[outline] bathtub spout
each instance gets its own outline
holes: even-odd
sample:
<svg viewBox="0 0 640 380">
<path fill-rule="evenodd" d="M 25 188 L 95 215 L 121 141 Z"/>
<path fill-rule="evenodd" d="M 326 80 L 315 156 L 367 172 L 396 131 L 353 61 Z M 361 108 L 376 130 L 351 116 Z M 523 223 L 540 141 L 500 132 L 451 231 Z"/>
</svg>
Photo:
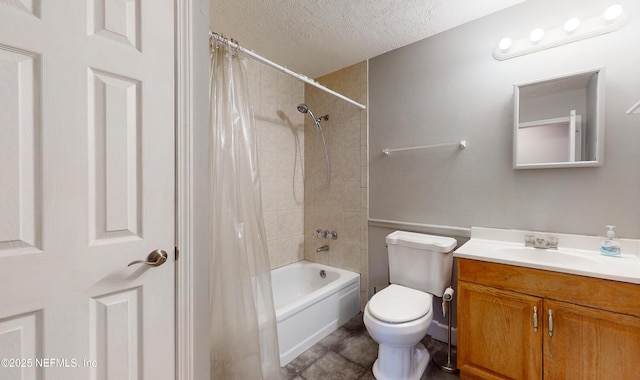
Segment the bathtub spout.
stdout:
<svg viewBox="0 0 640 380">
<path fill-rule="evenodd" d="M 329 251 L 329 249 L 330 249 L 328 245 L 323 245 L 325 246 L 322 246 L 316 249 L 317 254 L 318 253 L 324 251 Z"/>
</svg>

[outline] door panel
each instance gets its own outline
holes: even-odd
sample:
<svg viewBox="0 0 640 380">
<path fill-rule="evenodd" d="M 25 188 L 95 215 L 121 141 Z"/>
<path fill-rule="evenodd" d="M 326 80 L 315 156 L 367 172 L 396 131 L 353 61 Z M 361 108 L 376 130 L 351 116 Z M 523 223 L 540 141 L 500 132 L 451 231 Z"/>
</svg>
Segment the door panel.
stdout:
<svg viewBox="0 0 640 380">
<path fill-rule="evenodd" d="M 42 347 L 40 343 L 42 340 L 41 327 L 42 316 L 40 312 L 34 312 L 3 319 L 0 323 L 0 359 L 13 360 L 16 358 L 29 358 L 42 357 Z M 3 362 L 1 369 L 4 378 L 11 379 L 34 379 L 41 375 L 41 370 L 34 365 L 29 366 L 28 363 L 18 362 L 13 361 L 11 362 Z"/>
<path fill-rule="evenodd" d="M 4 82 L 0 89 L 0 102 L 2 109 L 0 117 L 0 177 L 3 181 L 0 187 L 0 209 L 2 213 L 0 220 L 0 253 L 8 251 L 35 252 L 39 251 L 41 231 L 37 218 L 39 206 L 37 202 L 36 194 L 39 189 L 36 179 L 41 152 L 37 150 L 40 131 L 36 108 L 39 95 L 34 86 L 40 66 L 37 54 L 12 48 L 6 45 L 0 45 L 0 71 Z"/>
<path fill-rule="evenodd" d="M 97 366 L 93 375 L 99 374 L 99 378 L 127 379 L 135 379 L 142 378 L 142 364 L 138 355 L 142 350 L 140 337 L 143 321 L 140 317 L 141 299 L 141 291 L 140 287 L 121 291 L 117 293 L 92 298 L 90 312 L 91 329 L 90 346 L 95 353 L 95 362 L 107 363 L 98 370 Z"/>
<path fill-rule="evenodd" d="M 542 309 L 542 299 L 522 294 L 460 281 L 458 293 L 458 338 L 459 346 L 465 349 L 458 351 L 459 366 L 463 378 L 505 379 L 542 379 L 542 321 L 538 318 L 538 330 L 534 329 L 534 308 L 540 313 Z"/>
<path fill-rule="evenodd" d="M 140 239 L 142 217 L 141 180 L 139 172 L 141 162 L 139 153 L 141 149 L 140 140 L 140 82 L 133 79 L 121 77 L 97 70 L 89 69 L 89 101 L 89 149 L 91 153 L 89 159 L 90 200 L 89 204 L 90 240 L 92 244 L 103 244 L 119 240 L 133 240 Z"/>
<path fill-rule="evenodd" d="M 36 379 L 174 379 L 174 261 L 172 256 L 158 268 L 142 264 L 128 267 L 129 262 L 144 259 L 154 249 L 174 250 L 174 22 L 172 1 L 109 0 L 75 1 L 0 1 L 0 184 L 0 358 L 13 359 L 12 366 L 0 366 L 0 378 Z"/>
<path fill-rule="evenodd" d="M 544 372 L 545 378 L 554 379 L 618 379 L 633 378 L 637 377 L 638 361 L 640 354 L 640 318 L 586 307 L 558 301 L 545 300 L 545 316 L 551 309 L 553 317 L 553 336 L 548 335 L 549 325 L 545 327 L 544 344 Z"/>
</svg>

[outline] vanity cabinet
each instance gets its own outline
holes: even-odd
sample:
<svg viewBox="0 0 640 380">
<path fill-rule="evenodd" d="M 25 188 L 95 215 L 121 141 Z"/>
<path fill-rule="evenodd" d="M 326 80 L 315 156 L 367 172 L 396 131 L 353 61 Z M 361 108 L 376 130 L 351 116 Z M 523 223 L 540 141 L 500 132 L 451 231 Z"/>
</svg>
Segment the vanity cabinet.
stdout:
<svg viewBox="0 0 640 380">
<path fill-rule="evenodd" d="M 466 259 L 458 259 L 458 363 L 462 379 L 628 379 L 640 376 L 640 285 L 514 266 Z"/>
</svg>

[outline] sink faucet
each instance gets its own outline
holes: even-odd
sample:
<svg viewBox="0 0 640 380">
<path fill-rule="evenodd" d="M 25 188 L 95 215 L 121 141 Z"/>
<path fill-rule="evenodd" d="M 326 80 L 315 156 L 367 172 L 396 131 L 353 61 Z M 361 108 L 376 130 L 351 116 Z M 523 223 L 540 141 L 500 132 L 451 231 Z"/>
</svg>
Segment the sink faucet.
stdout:
<svg viewBox="0 0 640 380">
<path fill-rule="evenodd" d="M 525 242 L 525 247 L 531 247 L 543 249 L 558 249 L 559 238 L 555 236 L 544 236 L 531 234 L 527 234 L 524 238 Z"/>
<path fill-rule="evenodd" d="M 316 249 L 316 253 L 317 253 L 324 251 L 329 251 L 329 249 L 330 249 L 328 245 L 324 245 Z"/>
</svg>

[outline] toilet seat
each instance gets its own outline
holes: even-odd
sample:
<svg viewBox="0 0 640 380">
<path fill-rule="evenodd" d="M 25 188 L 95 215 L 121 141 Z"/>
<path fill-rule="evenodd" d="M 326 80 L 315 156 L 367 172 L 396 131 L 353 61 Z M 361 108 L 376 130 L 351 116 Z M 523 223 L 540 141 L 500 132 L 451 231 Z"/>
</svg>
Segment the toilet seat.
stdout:
<svg viewBox="0 0 640 380">
<path fill-rule="evenodd" d="M 427 293 L 391 283 L 388 287 L 377 293 L 371 298 L 367 306 L 370 314 L 378 320 L 389 323 L 403 323 L 419 319 L 431 311 L 432 303 L 432 295 Z"/>
</svg>

